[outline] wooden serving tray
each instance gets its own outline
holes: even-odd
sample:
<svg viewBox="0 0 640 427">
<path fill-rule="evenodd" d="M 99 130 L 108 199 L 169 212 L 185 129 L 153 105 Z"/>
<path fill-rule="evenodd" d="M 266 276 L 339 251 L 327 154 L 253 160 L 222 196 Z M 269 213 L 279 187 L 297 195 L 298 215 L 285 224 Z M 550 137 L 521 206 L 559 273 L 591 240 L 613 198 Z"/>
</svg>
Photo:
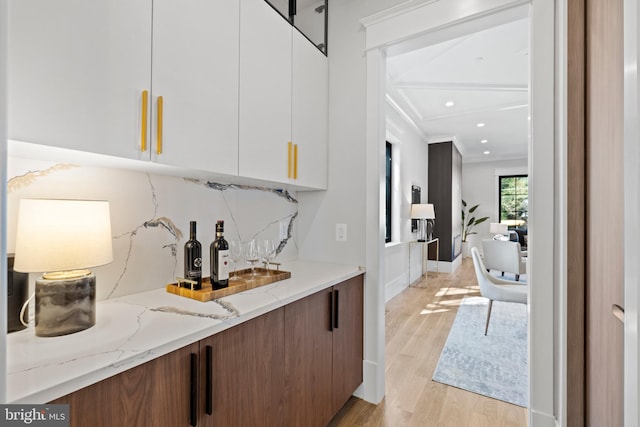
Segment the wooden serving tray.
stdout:
<svg viewBox="0 0 640 427">
<path fill-rule="evenodd" d="M 200 301 L 205 302 L 224 297 L 240 292 L 289 278 L 291 277 L 291 273 L 286 271 L 274 270 L 256 267 L 255 270 L 256 275 L 252 277 L 251 269 L 238 270 L 234 273 L 230 273 L 229 287 L 215 290 L 212 289 L 210 278 L 206 277 L 202 279 L 202 289 L 198 290 L 193 290 L 183 287 L 179 287 L 177 282 L 166 285 L 167 292 Z M 230 279 L 238 276 L 237 280 Z"/>
</svg>

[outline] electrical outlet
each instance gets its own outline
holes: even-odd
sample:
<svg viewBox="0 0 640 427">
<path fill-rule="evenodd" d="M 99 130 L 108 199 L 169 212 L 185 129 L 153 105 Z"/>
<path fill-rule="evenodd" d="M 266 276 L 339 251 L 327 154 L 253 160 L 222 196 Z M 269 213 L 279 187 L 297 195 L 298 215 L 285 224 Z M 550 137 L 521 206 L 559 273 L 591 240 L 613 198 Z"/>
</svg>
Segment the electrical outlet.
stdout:
<svg viewBox="0 0 640 427">
<path fill-rule="evenodd" d="M 347 241 L 347 225 L 345 224 L 336 224 L 336 241 Z"/>
</svg>

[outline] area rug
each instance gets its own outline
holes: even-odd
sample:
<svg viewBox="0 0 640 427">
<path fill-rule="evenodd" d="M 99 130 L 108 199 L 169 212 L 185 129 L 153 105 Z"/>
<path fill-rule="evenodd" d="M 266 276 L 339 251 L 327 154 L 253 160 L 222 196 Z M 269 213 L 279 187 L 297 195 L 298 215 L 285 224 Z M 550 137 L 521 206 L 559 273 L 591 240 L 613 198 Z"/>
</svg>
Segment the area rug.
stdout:
<svg viewBox="0 0 640 427">
<path fill-rule="evenodd" d="M 488 299 L 480 297 L 465 297 L 459 309 L 444 347 L 432 380 L 445 384 L 524 407 L 528 405 L 527 313 L 525 304 L 494 302 L 487 336 L 483 336 L 488 304 Z"/>
</svg>

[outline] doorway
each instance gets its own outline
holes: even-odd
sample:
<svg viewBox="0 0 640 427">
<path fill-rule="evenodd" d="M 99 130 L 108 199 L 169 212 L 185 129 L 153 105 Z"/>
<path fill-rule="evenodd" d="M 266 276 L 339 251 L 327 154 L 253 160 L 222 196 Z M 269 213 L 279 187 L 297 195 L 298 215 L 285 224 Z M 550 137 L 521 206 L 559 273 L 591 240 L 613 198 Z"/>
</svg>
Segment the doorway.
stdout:
<svg viewBox="0 0 640 427">
<path fill-rule="evenodd" d="M 453 249 L 460 248 L 460 200 L 473 201 L 475 218 L 486 217 L 492 219 L 474 229 L 466 244 L 482 249 L 482 240 L 490 237 L 489 222 L 510 222 L 511 229 L 527 230 L 527 210 L 522 208 L 528 198 L 527 184 L 527 163 L 529 136 L 529 80 L 530 20 L 527 8 L 520 8 L 522 17 L 508 22 L 499 15 L 479 26 L 472 21 L 457 29 L 458 36 L 447 40 L 436 31 L 430 38 L 422 37 L 424 46 L 409 40 L 412 50 L 404 49 L 405 42 L 388 47 L 386 54 L 386 138 L 393 141 L 398 148 L 401 183 L 393 188 L 403 193 L 399 197 L 404 203 L 413 184 L 419 183 L 426 189 L 422 203 L 433 203 L 437 213 L 434 236 L 439 238 L 438 267 L 430 265 L 429 280 L 414 283 L 412 276 L 408 282 L 413 286 L 437 287 L 445 282 L 434 271 L 445 272 L 453 281 L 465 261 L 472 265 L 470 254 L 462 255 Z M 397 240 L 405 245 L 404 258 L 399 259 L 396 248 L 385 252 L 386 276 L 392 279 L 410 250 L 409 260 L 423 260 L 426 247 L 410 244 L 417 238 L 410 231 L 406 213 L 393 218 L 402 236 Z M 506 380 L 518 384 L 524 395 L 528 395 L 527 381 L 516 381 L 527 366 L 526 339 L 521 347 L 524 365 L 510 375 L 505 372 Z M 516 178 L 503 176 L 507 170 L 517 170 L 522 174 Z M 451 161 L 445 161 L 455 149 L 457 167 L 452 168 Z M 513 182 L 523 183 L 524 193 L 515 196 L 516 187 Z M 425 271 L 413 264 L 408 271 L 417 270 L 419 279 Z M 441 323 L 445 337 L 452 323 Z M 426 186 L 426 163 L 428 157 L 429 180 Z M 435 345 L 431 351 L 440 353 L 441 345 Z M 393 362 L 387 359 L 387 373 Z M 466 375 L 458 375 L 461 384 Z M 503 277 L 515 280 L 514 274 Z M 469 356 L 483 357 L 472 352 Z"/>
<path fill-rule="evenodd" d="M 530 198 L 531 214 L 529 247 L 530 253 L 530 281 L 537 283 L 530 295 L 531 310 L 529 322 L 530 359 L 530 425 L 553 425 L 556 411 L 554 396 L 557 391 L 554 375 L 554 348 L 556 344 L 554 330 L 557 309 L 553 300 L 558 298 L 553 284 L 559 273 L 555 271 L 554 257 L 563 250 L 555 238 L 558 232 L 553 190 L 558 184 L 553 173 L 535 173 L 535 171 L 553 171 L 557 168 L 553 157 L 556 150 L 554 85 L 555 81 L 554 55 L 555 47 L 554 33 L 548 28 L 555 28 L 555 2 L 551 0 L 536 0 L 531 8 L 529 2 L 497 0 L 462 7 L 456 2 L 428 2 L 422 5 L 408 4 L 404 11 L 396 7 L 386 16 L 379 14 L 361 21 L 366 29 L 367 69 L 367 177 L 383 177 L 384 158 L 380 156 L 384 138 L 385 62 L 387 51 L 400 42 L 422 43 L 424 37 L 434 37 L 434 33 L 451 38 L 464 25 L 483 24 L 499 15 L 502 19 L 522 13 L 521 8 L 527 8 L 532 20 L 531 81 L 532 95 L 531 99 L 532 135 L 536 142 L 529 150 L 529 170 L 532 177 Z M 372 216 L 367 218 L 367 247 L 378 250 L 378 255 L 366 269 L 384 277 L 384 271 L 380 272 L 380 265 L 384 265 L 384 249 L 378 242 L 382 241 L 379 219 Z M 367 180 L 368 205 L 378 206 L 380 212 L 385 212 L 380 197 L 380 179 Z M 379 312 L 384 313 L 384 298 L 380 298 Z M 549 306 L 555 312 L 549 316 Z"/>
</svg>

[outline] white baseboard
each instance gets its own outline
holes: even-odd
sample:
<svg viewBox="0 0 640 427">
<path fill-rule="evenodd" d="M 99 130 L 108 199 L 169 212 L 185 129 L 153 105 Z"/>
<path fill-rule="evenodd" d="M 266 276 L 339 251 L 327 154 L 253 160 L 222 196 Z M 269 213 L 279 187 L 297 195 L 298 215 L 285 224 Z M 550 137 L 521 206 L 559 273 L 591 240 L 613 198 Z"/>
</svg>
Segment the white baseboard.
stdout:
<svg viewBox="0 0 640 427">
<path fill-rule="evenodd" d="M 385 303 L 406 289 L 409 285 L 408 276 L 408 272 L 398 277 L 385 285 Z"/>
<path fill-rule="evenodd" d="M 530 416 L 529 421 L 531 427 L 559 427 L 560 425 L 559 421 L 556 418 L 549 414 L 538 412 L 534 410 L 530 410 Z"/>
<path fill-rule="evenodd" d="M 436 271 L 447 273 L 452 273 L 456 271 L 460 267 L 462 263 L 462 256 L 459 256 L 451 262 L 429 260 L 427 264 L 427 270 L 435 272 Z"/>
<path fill-rule="evenodd" d="M 382 376 L 378 375 L 379 371 L 377 363 L 367 360 L 363 360 L 363 384 L 355 391 L 353 395 L 362 399 L 368 402 L 376 405 L 380 403 L 384 397 L 385 391 L 384 392 L 385 384 L 384 373 L 383 371 Z"/>
</svg>

